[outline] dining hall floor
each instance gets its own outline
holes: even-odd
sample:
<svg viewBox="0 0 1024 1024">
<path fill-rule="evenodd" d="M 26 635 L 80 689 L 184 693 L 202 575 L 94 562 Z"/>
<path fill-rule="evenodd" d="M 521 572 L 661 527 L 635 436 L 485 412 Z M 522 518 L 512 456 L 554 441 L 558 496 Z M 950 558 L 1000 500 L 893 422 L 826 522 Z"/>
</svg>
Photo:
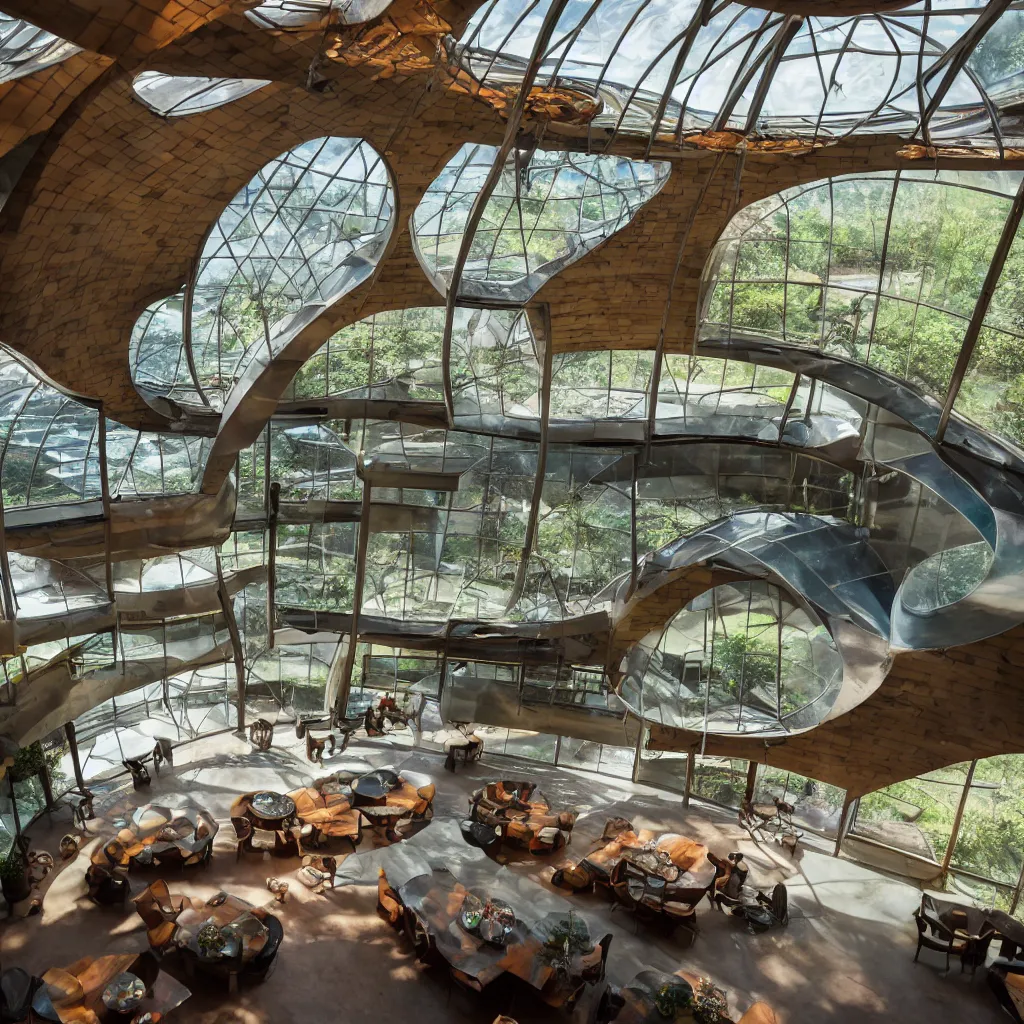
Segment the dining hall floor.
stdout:
<svg viewBox="0 0 1024 1024">
<path fill-rule="evenodd" d="M 554 805 L 578 808 L 580 816 L 569 847 L 551 859 L 511 856 L 505 869 L 526 900 L 544 888 L 544 899 L 567 899 L 588 922 L 592 938 L 613 934 L 607 980 L 622 986 L 644 967 L 704 973 L 726 991 L 735 1018 L 757 999 L 774 1006 L 781 1024 L 869 1022 L 988 1024 L 1003 1017 L 980 969 L 974 982 L 956 966 L 945 976 L 941 955 L 924 951 L 915 965 L 916 934 L 911 916 L 920 899 L 919 889 L 803 843 L 792 858 L 775 844 L 756 846 L 730 815 L 697 803 L 684 812 L 678 795 L 608 777 L 484 755 L 483 760 L 453 774 L 443 771 L 441 755 L 358 742 L 317 770 L 283 741 L 280 728 L 271 750 L 261 754 L 230 733 L 207 738 L 175 750 L 176 765 L 133 794 L 128 778 L 95 785 L 97 817 L 118 801 L 170 803 L 183 796 L 208 808 L 221 824 L 210 866 L 167 878 L 171 891 L 205 898 L 222 889 L 273 909 L 286 931 L 276 969 L 264 984 L 243 983 L 236 997 L 214 982 L 186 981 L 194 995 L 168 1019 L 193 1024 L 257 1024 L 394 1022 L 491 1024 L 498 1013 L 509 1012 L 522 1024 L 549 1018 L 545 1009 L 526 995 L 479 995 L 452 988 L 442 971 L 419 965 L 403 937 L 376 915 L 376 868 L 398 877 L 423 859 L 458 873 L 461 863 L 479 873 L 483 854 L 462 842 L 456 823 L 466 814 L 468 794 L 490 780 L 524 777 L 536 780 Z M 610 816 L 625 816 L 638 827 L 677 832 L 698 839 L 720 855 L 741 849 L 751 869 L 751 881 L 764 889 L 783 879 L 790 891 L 790 926 L 751 936 L 740 923 L 703 902 L 698 910 L 700 935 L 688 949 L 683 934 L 671 939 L 642 925 L 635 935 L 633 918 L 622 909 L 612 913 L 605 898 L 594 894 L 569 895 L 549 885 L 555 867 L 584 856 Z M 288 791 L 352 762 L 403 767 L 430 775 L 438 787 L 433 821 L 407 842 L 354 855 L 339 869 L 339 886 L 318 896 L 296 877 L 297 860 L 245 855 L 236 863 L 229 808 L 236 795 L 260 789 Z M 88 955 L 145 950 L 145 928 L 129 902 L 126 910 L 92 905 L 83 878 L 92 846 L 88 844 L 46 880 L 42 914 L 0 923 L 0 965 L 23 967 L 36 975 Z M 72 828 L 66 807 L 32 826 L 32 847 L 56 853 L 59 837 Z M 274 905 L 265 881 L 273 875 L 290 882 L 286 904 Z M 92 821 L 93 844 L 107 834 L 100 820 Z M 133 889 L 141 889 L 156 875 L 132 876 Z"/>
</svg>

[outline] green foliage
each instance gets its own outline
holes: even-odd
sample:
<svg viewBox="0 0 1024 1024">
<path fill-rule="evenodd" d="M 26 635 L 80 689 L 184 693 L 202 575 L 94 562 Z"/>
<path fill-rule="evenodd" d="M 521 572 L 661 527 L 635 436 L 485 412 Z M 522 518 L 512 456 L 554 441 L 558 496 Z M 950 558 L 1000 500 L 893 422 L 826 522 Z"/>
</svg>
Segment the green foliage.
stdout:
<svg viewBox="0 0 1024 1024">
<path fill-rule="evenodd" d="M 694 792 L 700 797 L 728 807 L 738 807 L 745 793 L 745 776 L 746 762 L 734 761 L 724 764 L 698 760 L 694 774 Z"/>
<path fill-rule="evenodd" d="M 26 780 L 36 775 L 47 766 L 41 742 L 37 741 L 20 749 L 15 756 L 14 763 L 9 770 L 13 781 L 18 782 Z"/>
<path fill-rule="evenodd" d="M 14 882 L 26 879 L 27 863 L 19 847 L 16 843 L 10 849 L 0 865 L 0 878 L 7 882 Z"/>
<path fill-rule="evenodd" d="M 996 25 L 982 37 L 968 59 L 967 66 L 989 87 L 1019 73 L 1024 64 L 1024 14 L 1019 11 L 1011 11 L 1002 15 Z"/>
<path fill-rule="evenodd" d="M 952 824 L 966 775 L 967 765 L 957 765 L 921 778 L 910 779 L 861 797 L 857 814 L 857 822 L 903 822 L 914 826 L 927 841 L 936 860 L 941 860 L 950 839 Z"/>
<path fill-rule="evenodd" d="M 545 489 L 545 500 L 562 499 L 539 518 L 536 551 L 548 567 L 563 602 L 588 598 L 629 568 L 631 553 L 631 524 L 628 504 L 616 503 L 603 486 L 593 485 L 566 489 L 562 494 L 554 486 Z"/>
<path fill-rule="evenodd" d="M 568 916 L 554 923 L 548 933 L 542 953 L 547 959 L 564 960 L 568 961 L 573 955 L 590 952 L 594 947 L 589 935 L 589 931 L 585 921 L 575 916 L 574 912 L 570 910 Z"/>
<path fill-rule="evenodd" d="M 711 672 L 713 680 L 732 697 L 738 700 L 741 686 L 746 695 L 757 689 L 776 685 L 776 649 L 774 645 L 746 632 L 735 632 L 726 636 L 716 636 Z"/>
<path fill-rule="evenodd" d="M 369 395 L 369 386 L 403 378 L 412 388 L 410 397 L 437 400 L 440 396 L 439 387 L 428 387 L 424 392 L 422 382 L 415 386 L 417 370 L 440 367 L 445 312 L 443 307 L 425 307 L 380 313 L 348 326 L 333 336 L 301 369 L 293 381 L 292 392 L 295 398 L 313 398 L 356 393 L 360 396 Z"/>
<path fill-rule="evenodd" d="M 942 400 L 945 395 L 964 337 L 1010 207 L 1010 199 L 946 181 L 903 176 L 893 197 L 892 177 L 838 180 L 806 191 L 790 190 L 784 208 L 772 197 L 744 212 L 741 233 L 717 249 L 717 271 L 705 315 L 705 333 L 742 331 L 814 346 L 867 364 L 912 383 Z M 1024 245 L 1013 245 L 956 405 L 957 411 L 1014 441 L 1024 440 Z M 986 73 L 998 76 L 1019 59 L 1024 33 L 989 33 L 972 57 Z"/>
</svg>

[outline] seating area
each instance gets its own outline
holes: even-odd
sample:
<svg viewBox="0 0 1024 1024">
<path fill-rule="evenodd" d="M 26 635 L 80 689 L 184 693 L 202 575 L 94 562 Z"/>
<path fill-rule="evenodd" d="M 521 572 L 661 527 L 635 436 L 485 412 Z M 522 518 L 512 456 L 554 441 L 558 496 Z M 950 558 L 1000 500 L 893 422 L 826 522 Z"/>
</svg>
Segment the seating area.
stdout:
<svg viewBox="0 0 1024 1024">
<path fill-rule="evenodd" d="M 766 1024 L 853 1019 L 882 1004 L 912 1023 L 944 977 L 963 980 L 942 994 L 965 1022 L 981 1024 L 1014 1004 L 1024 967 L 1013 942 L 1021 936 L 999 912 L 957 915 L 958 906 L 832 857 L 823 844 L 802 842 L 796 859 L 775 841 L 754 842 L 736 819 L 709 806 L 681 813 L 672 796 L 624 781 L 484 759 L 453 774 L 443 771 L 444 752 L 407 754 L 354 737 L 347 764 L 324 776 L 305 759 L 304 741 L 281 729 L 290 746 L 272 746 L 273 770 L 245 739 L 214 737 L 180 749 L 173 768 L 139 793 L 128 778 L 96 783 L 93 814 L 74 857 L 58 863 L 44 883 L 41 912 L 0 926 L 19 950 L 3 966 L 25 970 L 35 998 L 50 969 L 66 970 L 83 956 L 154 957 L 165 982 L 125 967 L 147 985 L 145 999 L 173 1021 L 296 1020 L 295 986 L 317 1001 L 332 991 L 326 974 L 333 942 L 370 987 L 382 985 L 383 996 L 351 1006 L 391 1014 L 413 1004 L 424 1024 L 461 1020 L 489 1024 L 502 1015 L 516 1021 L 658 1021 L 665 1006 L 717 1005 L 721 1020 Z M 538 857 L 514 842 L 490 848 L 463 841 L 464 808 L 475 805 L 481 818 L 498 813 L 573 817 L 572 843 Z M 90 900 L 86 876 L 121 826 L 153 841 L 154 859 L 127 857 L 112 874 L 121 884 L 110 899 Z M 837 953 L 854 909 L 900 953 L 861 949 L 854 960 L 873 971 L 868 988 L 857 993 L 847 987 L 848 955 Z M 186 821 L 212 824 L 212 854 L 197 865 L 159 859 L 160 844 L 180 842 Z M 915 912 L 939 924 L 938 943 L 952 935 L 948 975 L 944 952 L 925 942 L 915 964 Z M 778 972 L 789 957 L 822 937 L 808 979 Z M 362 807 L 388 807 L 389 796 L 409 816 L 396 822 L 397 842 Z M 238 842 L 234 818 L 263 835 L 251 845 Z M 49 830 L 56 837 L 72 823 L 70 804 Z M 962 954 L 979 931 L 986 958 Z M 420 966 L 387 983 L 393 962 Z M 100 926 L 100 944 L 72 946 Z M 235 783 L 251 778 L 262 786 L 242 792 Z M 971 984 L 972 969 L 989 981 Z"/>
<path fill-rule="evenodd" d="M 535 784 L 528 781 L 505 781 L 492 782 L 473 793 L 470 798 L 470 820 L 493 829 L 501 845 L 508 844 L 538 855 L 547 855 L 558 851 L 570 841 L 577 814 L 572 810 L 553 810 L 547 799 Z"/>
<path fill-rule="evenodd" d="M 0 1024 L 549 1024 L 987 1024 L 1024 1015 L 1024 0 L 0 0 Z"/>
</svg>

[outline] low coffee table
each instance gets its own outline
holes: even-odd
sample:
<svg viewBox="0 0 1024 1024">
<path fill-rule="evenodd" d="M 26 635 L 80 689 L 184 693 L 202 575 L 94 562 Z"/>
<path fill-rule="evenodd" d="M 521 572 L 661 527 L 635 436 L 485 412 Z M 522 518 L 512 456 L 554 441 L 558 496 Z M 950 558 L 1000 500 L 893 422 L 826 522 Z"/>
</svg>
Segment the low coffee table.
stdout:
<svg viewBox="0 0 1024 1024">
<path fill-rule="evenodd" d="M 255 793 L 249 801 L 249 805 L 255 817 L 265 821 L 278 822 L 295 814 L 295 804 L 293 799 L 285 794 L 268 791 Z"/>
</svg>

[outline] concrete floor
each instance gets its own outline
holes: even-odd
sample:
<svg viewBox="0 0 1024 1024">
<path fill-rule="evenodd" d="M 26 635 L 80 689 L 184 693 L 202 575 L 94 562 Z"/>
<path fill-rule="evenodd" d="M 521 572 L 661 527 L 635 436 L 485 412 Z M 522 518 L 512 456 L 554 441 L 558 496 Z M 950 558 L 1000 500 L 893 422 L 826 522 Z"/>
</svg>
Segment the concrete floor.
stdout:
<svg viewBox="0 0 1024 1024">
<path fill-rule="evenodd" d="M 702 806 L 683 811 L 677 796 L 610 778 L 488 757 L 455 776 L 443 771 L 441 756 L 358 743 L 314 773 L 294 749 L 275 747 L 261 754 L 231 735 L 206 739 L 176 751 L 176 768 L 131 798 L 138 803 L 187 795 L 210 809 L 223 824 L 210 868 L 168 880 L 172 890 L 203 898 L 222 888 L 262 905 L 272 902 L 264 882 L 272 874 L 291 882 L 287 903 L 273 908 L 284 924 L 285 936 L 275 973 L 265 984 L 245 986 L 236 999 L 199 979 L 190 984 L 194 996 L 169 1019 L 207 1024 L 403 1021 L 490 1023 L 498 1012 L 510 1012 L 523 1024 L 549 1016 L 528 994 L 451 991 L 443 973 L 418 965 L 404 940 L 376 916 L 376 867 L 382 865 L 399 880 L 418 863 L 445 864 L 457 873 L 502 872 L 529 900 L 568 900 L 588 919 L 592 936 L 615 935 L 608 963 L 608 981 L 621 986 L 645 965 L 672 972 L 681 966 L 709 976 L 727 992 L 734 1017 L 760 998 L 774 1007 L 782 1024 L 855 1021 L 986 1024 L 1002 1018 L 980 970 L 974 984 L 956 968 L 943 977 L 941 956 L 924 951 L 921 964 L 912 963 L 916 941 L 911 915 L 921 896 L 917 888 L 802 844 L 794 858 L 774 846 L 756 846 L 730 816 Z M 635 936 L 632 918 L 621 909 L 612 914 L 602 896 L 564 894 L 547 883 L 561 859 L 513 858 L 502 869 L 462 842 L 455 823 L 465 815 L 468 794 L 484 782 L 509 777 L 535 777 L 555 805 L 576 807 L 581 813 L 566 860 L 582 858 L 610 815 L 628 816 L 637 826 L 679 832 L 701 840 L 719 854 L 742 849 L 759 888 L 784 879 L 790 891 L 791 925 L 756 936 L 704 902 L 699 911 L 701 933 L 693 947 L 642 927 Z M 347 884 L 316 896 L 295 877 L 296 860 L 235 860 L 228 808 L 236 794 L 260 788 L 288 790 L 360 757 L 374 766 L 393 764 L 431 775 L 438 785 L 434 820 L 409 841 L 350 857 L 340 872 Z M 91 845 L 47 879 L 42 915 L 0 924 L 0 960 L 4 967 L 19 965 L 36 974 L 86 955 L 146 949 L 145 930 L 136 914 L 95 906 L 86 898 L 83 878 Z M 70 829 L 70 813 L 63 810 L 32 828 L 33 848 L 56 852 L 58 837 Z M 122 782 L 105 786 L 98 811 L 125 797 Z M 95 843 L 106 832 L 94 821 Z"/>
</svg>

